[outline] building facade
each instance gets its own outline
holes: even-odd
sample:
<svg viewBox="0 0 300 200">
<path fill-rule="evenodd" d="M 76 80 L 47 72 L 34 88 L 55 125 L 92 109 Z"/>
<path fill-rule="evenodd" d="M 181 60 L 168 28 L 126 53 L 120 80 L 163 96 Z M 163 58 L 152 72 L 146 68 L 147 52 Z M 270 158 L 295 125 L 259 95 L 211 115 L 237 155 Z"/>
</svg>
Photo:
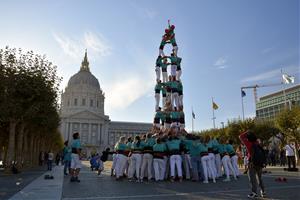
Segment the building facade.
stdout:
<svg viewBox="0 0 300 200">
<path fill-rule="evenodd" d="M 256 104 L 256 117 L 260 119 L 274 119 L 276 115 L 286 107 L 290 107 L 294 105 L 296 105 L 300 106 L 300 85 L 297 85 L 292 87 L 261 97 L 257 103 Z"/>
<path fill-rule="evenodd" d="M 105 98 L 104 93 L 100 87 L 98 79 L 90 72 L 88 58 L 86 52 L 79 71 L 70 78 L 67 86 L 61 96 L 61 107 L 60 114 L 61 120 L 60 129 L 63 139 L 66 140 L 72 141 L 72 134 L 76 132 L 80 133 L 81 142 L 83 147 L 83 152 L 87 157 L 93 152 L 99 152 L 108 147 L 112 148 L 119 138 L 121 136 L 132 136 L 147 133 L 152 127 L 152 123 L 124 122 L 115 122 L 111 121 L 108 115 L 105 115 L 104 108 L 104 102 Z"/>
</svg>

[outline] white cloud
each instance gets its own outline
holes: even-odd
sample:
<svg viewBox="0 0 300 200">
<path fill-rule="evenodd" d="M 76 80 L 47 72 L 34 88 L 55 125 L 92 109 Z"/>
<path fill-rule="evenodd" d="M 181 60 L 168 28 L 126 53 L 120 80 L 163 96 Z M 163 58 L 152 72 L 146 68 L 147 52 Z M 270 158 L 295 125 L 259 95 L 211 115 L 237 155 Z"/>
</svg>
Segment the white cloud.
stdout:
<svg viewBox="0 0 300 200">
<path fill-rule="evenodd" d="M 83 53 L 85 49 L 87 49 L 89 53 L 89 57 L 96 57 L 107 56 L 111 54 L 112 49 L 108 43 L 108 41 L 101 34 L 97 34 L 90 31 L 85 31 L 82 37 L 75 37 L 73 38 L 61 33 L 60 34 L 55 32 L 52 34 L 54 38 L 59 45 L 62 49 L 64 53 L 73 58 L 77 59 L 82 58 Z"/>
<path fill-rule="evenodd" d="M 275 48 L 272 47 L 268 47 L 270 48 L 266 48 L 261 51 L 262 54 L 266 54 L 270 52 Z"/>
<path fill-rule="evenodd" d="M 130 5 L 136 10 L 138 14 L 144 17 L 148 17 L 147 18 L 152 20 L 153 19 L 159 14 L 155 11 L 147 7 L 143 7 L 138 4 L 138 3 L 134 1 L 130 1 Z"/>
<path fill-rule="evenodd" d="M 146 82 L 144 77 L 141 75 L 137 74 L 133 74 L 129 76 L 131 77 L 123 78 L 127 76 L 124 75 L 122 79 L 119 79 L 115 81 L 111 84 L 110 85 L 106 94 L 106 98 L 107 98 L 106 104 L 108 112 L 113 111 L 111 110 L 125 109 L 137 100 L 143 96 L 149 96 L 146 94 L 149 94 L 151 88 L 154 87 L 154 81 L 149 78 Z"/>
<path fill-rule="evenodd" d="M 277 78 L 280 83 L 281 80 L 281 68 L 277 68 L 277 69 L 272 70 L 262 73 L 252 76 L 244 78 L 241 82 L 243 83 L 250 82 L 255 82 L 264 80 L 268 80 L 273 78 Z M 299 73 L 299 66 L 287 66 L 289 67 L 282 68 L 283 71 L 291 75 L 294 75 L 295 73 Z"/>
<path fill-rule="evenodd" d="M 214 66 L 218 68 L 219 69 L 224 69 L 228 67 L 227 62 L 227 58 L 225 57 L 221 57 L 219 58 L 215 61 Z"/>
</svg>

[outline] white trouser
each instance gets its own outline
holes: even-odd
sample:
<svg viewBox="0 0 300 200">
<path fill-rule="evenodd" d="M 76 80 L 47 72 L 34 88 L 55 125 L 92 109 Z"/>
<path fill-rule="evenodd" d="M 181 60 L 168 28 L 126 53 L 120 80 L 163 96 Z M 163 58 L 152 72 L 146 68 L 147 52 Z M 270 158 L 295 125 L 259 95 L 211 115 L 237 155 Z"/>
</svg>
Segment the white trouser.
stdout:
<svg viewBox="0 0 300 200">
<path fill-rule="evenodd" d="M 140 176 L 140 170 L 142 159 L 141 154 L 133 153 L 130 158 L 129 172 L 128 177 L 129 178 L 133 178 L 134 174 L 135 174 L 138 179 Z"/>
<path fill-rule="evenodd" d="M 238 164 L 238 156 L 236 155 L 233 156 L 229 159 L 231 159 L 231 163 L 237 177 L 238 176 L 240 175 Z"/>
<path fill-rule="evenodd" d="M 160 80 L 161 74 L 160 67 L 156 66 L 155 69 L 156 75 L 156 79 L 159 80 Z"/>
<path fill-rule="evenodd" d="M 163 57 L 165 57 L 165 55 L 163 49 L 159 49 L 159 55 Z"/>
<path fill-rule="evenodd" d="M 158 110 L 159 106 L 160 97 L 160 93 L 155 93 L 155 99 L 156 101 L 155 110 Z"/>
<path fill-rule="evenodd" d="M 183 95 L 180 95 L 178 99 L 180 100 L 178 102 L 179 106 L 183 106 Z"/>
<path fill-rule="evenodd" d="M 209 156 L 210 160 L 209 160 L 211 167 L 212 165 L 212 170 L 213 174 L 210 174 L 209 172 L 209 176 L 210 178 L 214 177 L 212 176 L 217 177 L 217 172 L 215 162 L 215 157 L 214 153 L 209 153 Z"/>
<path fill-rule="evenodd" d="M 127 157 L 125 155 L 121 154 L 117 154 L 115 170 L 116 170 L 116 178 L 118 178 L 122 176 L 123 176 L 123 170 L 126 163 Z"/>
<path fill-rule="evenodd" d="M 162 72 L 162 78 L 164 83 L 168 82 L 168 73 L 166 72 Z"/>
<path fill-rule="evenodd" d="M 154 170 L 155 178 L 156 181 L 160 180 L 164 180 L 165 174 L 165 163 L 164 159 L 160 159 L 154 158 L 153 161 Z"/>
<path fill-rule="evenodd" d="M 144 153 L 143 158 L 141 170 L 141 179 L 143 179 L 145 174 L 146 166 L 147 168 L 147 176 L 148 180 L 151 180 L 152 176 L 152 166 L 153 158 L 152 154 L 148 153 Z"/>
<path fill-rule="evenodd" d="M 165 108 L 166 101 L 166 97 L 162 97 L 162 108 Z"/>
<path fill-rule="evenodd" d="M 129 160 L 127 156 L 126 159 L 126 160 L 122 170 L 122 173 L 128 175 L 128 174 Z"/>
<path fill-rule="evenodd" d="M 224 157 L 223 155 L 222 162 L 226 176 L 227 179 L 230 179 L 230 171 L 228 170 L 231 170 L 233 174 L 234 178 L 236 178 L 236 175 L 231 163 L 230 157 L 227 155 L 225 155 Z"/>
<path fill-rule="evenodd" d="M 173 46 L 173 50 L 176 55 L 177 55 L 178 50 L 178 46 Z"/>
<path fill-rule="evenodd" d="M 171 65 L 171 76 L 176 77 L 176 72 L 177 66 L 175 65 Z"/>
<path fill-rule="evenodd" d="M 180 155 L 171 155 L 170 158 L 170 163 L 171 173 L 171 177 L 175 177 L 175 166 L 176 166 L 178 174 L 178 177 L 182 177 L 182 159 Z"/>
<path fill-rule="evenodd" d="M 203 181 L 208 181 L 208 174 L 211 173 L 212 175 L 212 179 L 215 180 L 215 176 L 214 176 L 211 164 L 209 161 L 210 159 L 208 155 L 204 156 L 201 157 L 202 168 L 203 166 L 204 178 L 205 180 Z"/>
<path fill-rule="evenodd" d="M 117 159 L 117 154 L 113 154 L 112 158 L 113 160 L 112 165 L 112 169 L 115 170 L 116 166 L 115 168 Z"/>
<path fill-rule="evenodd" d="M 181 70 L 177 70 L 176 73 L 176 80 L 180 80 L 178 81 L 182 80 L 180 79 L 182 72 Z"/>
<path fill-rule="evenodd" d="M 191 175 L 190 170 L 192 168 L 190 155 L 188 154 L 184 154 L 183 157 L 183 164 L 185 172 L 185 177 L 186 179 L 190 179 Z"/>
<path fill-rule="evenodd" d="M 220 154 L 218 153 L 219 154 L 215 154 L 215 161 L 217 172 L 217 177 L 221 177 L 222 175 L 222 164 Z"/>
<path fill-rule="evenodd" d="M 179 107 L 178 98 L 178 94 L 179 93 L 175 92 L 171 94 L 171 102 L 172 108 L 173 110 L 176 105 L 177 110 L 179 108 L 178 105 Z"/>
</svg>

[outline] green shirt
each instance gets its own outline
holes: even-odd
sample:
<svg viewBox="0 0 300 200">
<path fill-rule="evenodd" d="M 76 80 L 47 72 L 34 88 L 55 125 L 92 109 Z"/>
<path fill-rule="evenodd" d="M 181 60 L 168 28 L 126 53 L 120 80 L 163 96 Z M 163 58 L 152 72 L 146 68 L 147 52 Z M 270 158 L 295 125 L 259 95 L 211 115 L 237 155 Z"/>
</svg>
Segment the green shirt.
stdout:
<svg viewBox="0 0 300 200">
<path fill-rule="evenodd" d="M 162 62 L 161 64 L 161 68 L 166 69 L 168 65 L 168 63 L 166 63 Z"/>
<path fill-rule="evenodd" d="M 154 138 L 147 138 L 145 142 L 145 146 L 152 147 L 156 142 Z"/>
<path fill-rule="evenodd" d="M 178 82 L 178 88 L 177 86 L 178 91 L 183 91 L 183 86 L 181 82 Z"/>
<path fill-rule="evenodd" d="M 162 57 L 158 57 L 156 61 L 156 66 L 161 66 L 162 62 Z"/>
<path fill-rule="evenodd" d="M 131 150 L 143 150 L 144 146 L 144 142 L 142 141 L 141 140 L 139 145 L 138 147 L 137 142 L 133 142 L 131 146 Z"/>
<path fill-rule="evenodd" d="M 226 149 L 224 144 L 219 144 L 217 147 L 218 150 L 220 154 L 227 153 Z"/>
<path fill-rule="evenodd" d="M 156 144 L 158 143 L 154 144 L 153 149 L 154 152 L 164 152 L 168 149 L 167 148 L 165 143 Z"/>
<path fill-rule="evenodd" d="M 173 111 L 171 113 L 171 119 L 179 119 L 179 112 Z"/>
<path fill-rule="evenodd" d="M 177 139 L 172 139 L 174 140 L 170 140 L 166 142 L 167 146 L 170 151 L 175 150 L 180 150 L 180 146 L 181 140 Z"/>
<path fill-rule="evenodd" d="M 194 140 L 186 139 L 184 141 L 183 139 L 183 144 L 184 144 L 186 149 L 189 151 L 191 150 Z"/>
<path fill-rule="evenodd" d="M 127 145 L 126 144 L 118 143 L 117 143 L 115 147 L 115 150 L 120 151 L 125 151 L 127 149 Z"/>
<path fill-rule="evenodd" d="M 226 151 L 230 154 L 234 154 L 235 152 L 234 148 L 233 147 L 231 144 L 227 144 L 225 145 Z"/>
<path fill-rule="evenodd" d="M 155 90 L 162 90 L 162 84 L 161 83 L 157 83 L 155 86 Z"/>
<path fill-rule="evenodd" d="M 155 115 L 155 118 L 158 118 L 163 121 L 164 119 L 165 121 L 165 117 L 166 117 L 164 113 L 161 111 L 157 111 Z"/>
</svg>

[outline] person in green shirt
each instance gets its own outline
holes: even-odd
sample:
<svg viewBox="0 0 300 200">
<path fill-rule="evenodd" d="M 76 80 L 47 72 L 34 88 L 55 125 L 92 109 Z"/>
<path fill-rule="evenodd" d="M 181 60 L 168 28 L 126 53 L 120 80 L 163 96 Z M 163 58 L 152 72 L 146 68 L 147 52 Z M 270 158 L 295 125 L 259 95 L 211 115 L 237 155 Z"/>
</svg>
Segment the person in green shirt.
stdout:
<svg viewBox="0 0 300 200">
<path fill-rule="evenodd" d="M 180 154 L 181 154 L 180 150 L 181 140 L 176 137 L 172 136 L 171 135 L 169 139 L 166 143 L 170 154 L 170 165 L 171 177 L 171 181 L 174 182 L 175 176 L 175 167 L 176 165 L 177 172 L 179 179 L 180 182 L 182 182 L 182 159 Z"/>
<path fill-rule="evenodd" d="M 168 65 L 170 65 L 170 63 L 168 63 L 168 61 L 166 57 L 164 57 L 163 60 L 162 64 L 161 62 L 162 77 L 164 83 L 166 83 L 168 80 L 168 74 L 167 69 Z"/>
<path fill-rule="evenodd" d="M 230 170 L 232 171 L 234 179 L 236 180 L 237 179 L 236 176 L 235 172 L 231 163 L 230 156 L 229 158 L 229 153 L 227 151 L 226 144 L 224 144 L 224 140 L 223 138 L 220 142 L 219 146 L 218 144 L 218 149 L 221 156 L 223 167 L 226 175 L 226 179 L 222 180 L 225 182 L 229 182 L 230 180 Z"/>
<path fill-rule="evenodd" d="M 180 130 L 184 130 L 185 128 L 185 117 L 182 105 L 179 109 L 179 116 Z"/>
<path fill-rule="evenodd" d="M 156 80 L 159 81 L 160 81 L 161 71 L 160 73 L 160 68 L 162 64 L 162 57 L 163 56 L 159 55 L 156 60 L 155 73 L 156 71 Z"/>
<path fill-rule="evenodd" d="M 133 179 L 134 173 L 136 176 L 137 182 L 142 182 L 142 180 L 140 178 L 140 171 L 142 159 L 142 156 L 144 144 L 141 140 L 140 136 L 136 135 L 138 136 L 135 136 L 134 140 L 131 146 L 131 153 L 130 160 L 128 177 L 131 182 Z"/>
<path fill-rule="evenodd" d="M 162 89 L 163 85 L 160 80 L 158 80 L 156 85 L 155 86 L 155 90 L 154 88 L 155 92 L 155 98 L 156 102 L 155 106 L 155 110 L 158 110 L 159 106 L 160 98 L 160 92 Z"/>
<path fill-rule="evenodd" d="M 176 71 L 176 80 L 181 81 L 181 77 L 182 73 L 181 68 L 181 64 L 182 58 L 177 56 L 177 60 L 175 61 L 177 61 L 176 66 L 177 66 Z"/>
<path fill-rule="evenodd" d="M 68 145 L 68 141 L 69 140 L 65 141 L 63 150 L 63 154 L 64 170 L 64 175 L 68 175 L 67 171 L 67 169 L 70 174 L 71 157 L 71 153 L 72 153 L 71 147 Z"/>
<path fill-rule="evenodd" d="M 235 151 L 233 147 L 233 141 L 231 140 L 229 140 L 227 145 L 226 146 L 227 151 L 229 154 L 232 166 L 234 170 L 237 177 L 241 174 L 240 173 L 238 165 L 238 156 L 237 156 Z"/>
<path fill-rule="evenodd" d="M 167 149 L 166 145 L 159 137 L 158 139 L 157 137 L 156 142 L 153 146 L 153 163 L 155 178 L 156 181 L 163 181 L 165 176 L 166 167 L 166 163 L 164 159 Z"/>
<path fill-rule="evenodd" d="M 201 145 L 200 144 L 199 137 L 197 136 L 193 136 L 192 141 L 192 143 L 189 148 L 191 158 L 192 172 L 192 180 L 195 181 L 199 181 L 202 177 L 203 179 L 203 168 L 201 162 L 201 158 L 200 154 L 202 153 L 203 149 Z"/>
<path fill-rule="evenodd" d="M 126 141 L 126 139 L 123 135 L 116 144 L 115 146 L 115 150 L 117 154 L 116 153 L 115 168 L 116 176 L 116 180 L 121 180 L 119 179 L 123 176 L 126 163 L 127 159 L 125 152 L 127 148 Z"/>
<path fill-rule="evenodd" d="M 174 80 L 176 79 L 175 77 L 171 77 L 169 82 L 168 85 L 170 86 L 171 90 L 171 103 L 173 111 L 175 106 L 176 107 L 178 108 L 179 107 L 179 103 L 178 88 L 179 84 L 178 81 Z"/>
<path fill-rule="evenodd" d="M 153 156 L 152 154 L 153 150 L 153 146 L 155 143 L 155 139 L 153 138 L 151 133 L 147 133 L 146 136 L 145 142 L 144 143 L 143 154 L 141 170 L 141 175 L 140 179 L 143 180 L 145 173 L 146 167 L 147 169 L 147 176 L 149 182 L 152 178 L 152 172 Z"/>
<path fill-rule="evenodd" d="M 160 106 L 156 112 L 155 116 L 154 117 L 154 126 L 159 129 L 161 128 L 160 120 L 162 123 L 165 122 L 165 114 L 162 110 L 161 112 L 161 108 Z"/>
<path fill-rule="evenodd" d="M 182 107 L 183 110 L 183 86 L 181 81 L 177 81 L 178 83 L 177 87 L 178 93 L 178 97 L 179 95 L 178 100 L 178 104 L 179 106 L 177 107 Z"/>
</svg>

